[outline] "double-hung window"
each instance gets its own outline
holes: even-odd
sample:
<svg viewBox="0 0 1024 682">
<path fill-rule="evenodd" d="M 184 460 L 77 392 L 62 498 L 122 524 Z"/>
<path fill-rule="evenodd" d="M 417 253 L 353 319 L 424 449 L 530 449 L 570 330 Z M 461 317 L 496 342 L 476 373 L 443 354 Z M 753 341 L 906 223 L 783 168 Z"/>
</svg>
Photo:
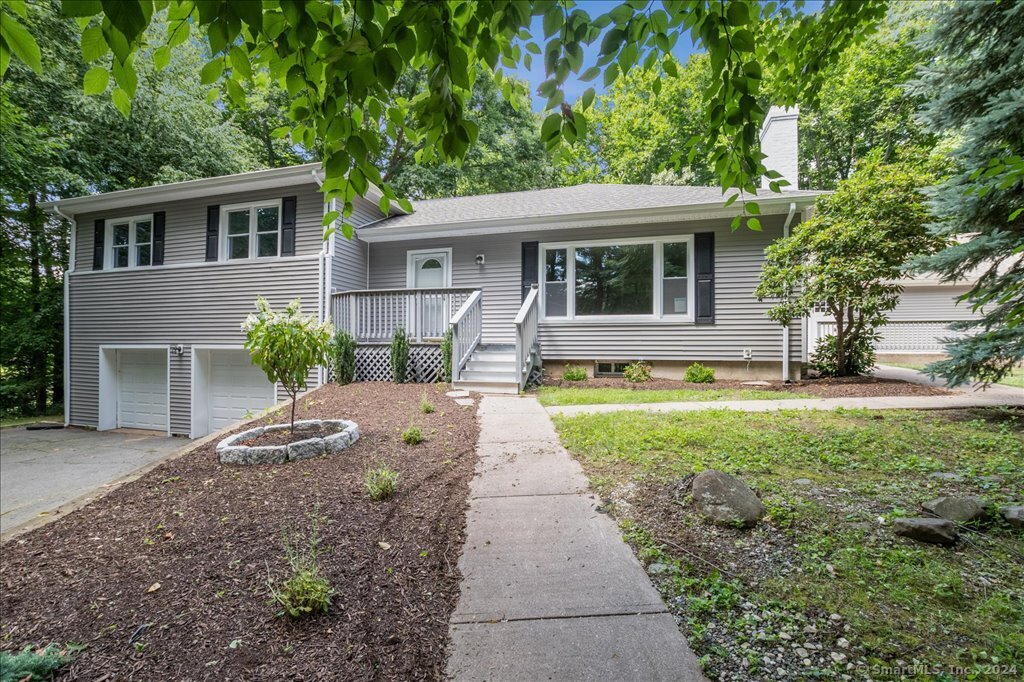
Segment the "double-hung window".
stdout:
<svg viewBox="0 0 1024 682">
<path fill-rule="evenodd" d="M 222 258 L 226 260 L 274 257 L 280 256 L 281 242 L 281 201 L 271 201 L 249 204 L 223 207 L 221 219 L 222 225 Z"/>
<path fill-rule="evenodd" d="M 106 243 L 110 245 L 108 268 L 119 269 L 152 266 L 153 249 L 153 219 L 151 215 L 108 220 L 106 224 Z"/>
<path fill-rule="evenodd" d="M 545 319 L 581 320 L 585 321 L 648 320 L 692 321 L 694 288 L 692 235 L 629 240 L 597 240 L 541 245 L 543 313 Z"/>
</svg>

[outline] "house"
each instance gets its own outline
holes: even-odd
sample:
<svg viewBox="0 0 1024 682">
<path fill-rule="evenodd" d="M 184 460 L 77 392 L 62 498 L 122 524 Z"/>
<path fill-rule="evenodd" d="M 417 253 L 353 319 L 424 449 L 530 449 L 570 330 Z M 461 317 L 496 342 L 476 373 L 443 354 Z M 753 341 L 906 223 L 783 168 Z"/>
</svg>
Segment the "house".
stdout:
<svg viewBox="0 0 1024 682">
<path fill-rule="evenodd" d="M 65 279 L 66 423 L 100 428 L 140 428 L 198 437 L 269 407 L 283 394 L 249 360 L 240 326 L 259 294 L 279 308 L 294 298 L 358 338 L 358 378 L 389 379 L 388 344 L 397 328 L 410 336 L 414 379 L 434 381 L 441 367 L 440 340 L 451 327 L 454 383 L 471 388 L 518 391 L 540 363 L 556 373 L 564 363 L 580 363 L 595 373 L 616 374 L 629 360 L 650 360 L 657 376 L 679 377 L 694 360 L 714 366 L 721 378 L 798 378 L 807 355 L 805 325 L 779 326 L 764 315 L 770 304 L 753 298 L 766 246 L 805 218 L 819 192 L 795 190 L 759 197 L 763 231 L 729 229 L 738 205 L 726 206 L 720 189 L 710 187 L 593 185 L 417 202 L 409 215 L 394 206 L 387 216 L 378 209 L 379 193 L 356 201 L 353 240 L 334 234 L 324 241 L 320 167 L 305 165 L 52 201 L 46 208 L 73 221 L 70 268 Z M 774 110 L 761 141 L 770 166 L 796 178 L 796 115 Z M 948 318 L 940 294 L 928 315 L 934 321 Z M 327 380 L 329 369 L 310 377 L 312 386 Z"/>
</svg>

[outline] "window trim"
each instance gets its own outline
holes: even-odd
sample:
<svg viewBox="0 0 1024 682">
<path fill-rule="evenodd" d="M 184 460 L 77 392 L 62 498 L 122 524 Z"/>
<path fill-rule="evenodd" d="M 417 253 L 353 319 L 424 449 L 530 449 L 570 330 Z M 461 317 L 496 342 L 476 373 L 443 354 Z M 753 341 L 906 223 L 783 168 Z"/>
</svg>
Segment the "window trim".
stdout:
<svg viewBox="0 0 1024 682">
<path fill-rule="evenodd" d="M 153 213 L 105 219 L 104 228 L 104 256 L 103 271 L 123 271 L 152 268 L 152 247 L 154 239 L 153 224 Z M 145 221 L 150 222 L 150 263 L 146 265 L 138 265 L 134 259 L 136 247 L 136 223 Z M 113 225 L 128 223 L 129 227 L 129 240 L 127 245 L 128 253 L 128 265 L 124 267 L 115 267 L 114 249 L 123 247 L 115 247 L 113 240 Z"/>
<path fill-rule="evenodd" d="M 248 202 L 221 206 L 218 233 L 218 262 L 242 262 L 250 260 L 265 260 L 281 258 L 283 217 L 282 198 Z M 249 254 L 247 258 L 237 258 L 233 259 L 229 257 L 229 248 L 228 213 L 244 210 L 249 210 Z M 272 208 L 276 208 L 278 217 L 277 233 L 277 248 L 276 253 L 270 256 L 258 256 L 257 223 L 257 210 L 261 208 Z M 261 234 L 270 234 L 268 231 Z"/>
<path fill-rule="evenodd" d="M 538 275 L 541 311 L 540 320 L 546 322 L 603 323 L 646 322 L 693 323 L 695 319 L 695 263 L 694 234 L 687 234 L 617 239 L 581 239 L 570 241 L 540 243 L 538 250 L 539 266 Z M 653 273 L 653 314 L 605 315 L 575 315 L 575 249 L 589 247 L 643 245 L 653 245 L 654 256 Z M 687 243 L 687 284 L 688 310 L 686 314 L 665 313 L 663 309 L 664 247 L 665 243 Z M 546 299 L 546 254 L 548 250 L 566 249 L 566 297 L 566 316 L 547 316 L 545 303 Z"/>
</svg>

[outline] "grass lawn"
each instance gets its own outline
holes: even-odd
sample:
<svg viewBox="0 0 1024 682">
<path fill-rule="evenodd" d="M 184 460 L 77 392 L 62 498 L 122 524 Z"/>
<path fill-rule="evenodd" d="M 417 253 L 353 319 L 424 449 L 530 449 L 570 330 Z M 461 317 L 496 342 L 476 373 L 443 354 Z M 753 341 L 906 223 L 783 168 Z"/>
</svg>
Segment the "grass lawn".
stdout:
<svg viewBox="0 0 1024 682">
<path fill-rule="evenodd" d="M 632 390 L 627 388 L 589 387 L 578 388 L 543 386 L 538 389 L 538 398 L 542 405 L 551 406 L 597 404 L 633 404 L 663 402 L 749 400 L 811 398 L 816 396 L 777 391 L 727 388 L 719 389 L 705 389 Z"/>
<path fill-rule="evenodd" d="M 578 458 L 658 586 L 712 679 L 777 679 L 784 674 L 802 679 L 851 675 L 856 679 L 993 679 L 1012 679 L 1024 673 L 1024 536 L 998 520 L 978 532 L 966 532 L 954 549 L 922 544 L 892 535 L 891 519 L 920 513 L 919 504 L 943 494 L 975 494 L 996 505 L 1020 501 L 1024 485 L 1024 425 L 1021 413 L 1003 410 L 949 412 L 869 411 L 750 413 L 715 410 L 697 413 L 625 412 L 554 418 L 564 444 Z M 715 467 L 741 477 L 759 493 L 769 513 L 757 527 L 748 531 L 711 526 L 696 513 L 688 487 L 688 474 Z M 945 666 L 941 671 L 914 669 L 914 665 Z M 939 472 L 956 474 L 956 480 L 928 476 Z"/>
<path fill-rule="evenodd" d="M 1005 377 L 998 384 L 1013 387 L 1024 388 L 1024 367 L 1016 367 Z M 889 366 L 913 369 L 920 371 L 924 369 L 925 365 L 921 364 L 894 363 L 886 362 L 881 363 Z"/>
</svg>

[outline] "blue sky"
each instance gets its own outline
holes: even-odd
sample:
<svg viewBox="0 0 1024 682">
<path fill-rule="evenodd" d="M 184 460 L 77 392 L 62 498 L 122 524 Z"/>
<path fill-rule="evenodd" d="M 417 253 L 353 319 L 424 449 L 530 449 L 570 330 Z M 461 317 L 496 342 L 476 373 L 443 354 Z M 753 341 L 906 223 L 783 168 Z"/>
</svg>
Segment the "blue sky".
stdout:
<svg viewBox="0 0 1024 682">
<path fill-rule="evenodd" d="M 521 63 L 514 74 L 527 81 L 530 85 L 534 110 L 539 110 L 544 106 L 545 100 L 536 94 L 537 87 L 546 79 L 542 55 L 534 55 L 532 69 L 526 69 Z M 601 76 L 587 84 L 571 76 L 565 84 L 566 102 L 573 103 L 589 87 L 594 87 L 598 95 L 605 91 Z M 593 18 L 605 13 L 622 3 L 623 0 L 578 0 L 577 7 L 584 10 Z M 687 33 L 680 36 L 672 52 L 682 62 L 697 51 Z M 600 39 L 585 48 L 584 65 L 581 72 L 596 63 L 600 45 Z M 542 16 L 533 17 L 530 29 L 535 41 L 543 48 L 545 42 L 542 25 Z M 804 13 L 814 13 L 819 12 L 823 4 L 822 0 L 810 0 L 800 11 Z"/>
</svg>

